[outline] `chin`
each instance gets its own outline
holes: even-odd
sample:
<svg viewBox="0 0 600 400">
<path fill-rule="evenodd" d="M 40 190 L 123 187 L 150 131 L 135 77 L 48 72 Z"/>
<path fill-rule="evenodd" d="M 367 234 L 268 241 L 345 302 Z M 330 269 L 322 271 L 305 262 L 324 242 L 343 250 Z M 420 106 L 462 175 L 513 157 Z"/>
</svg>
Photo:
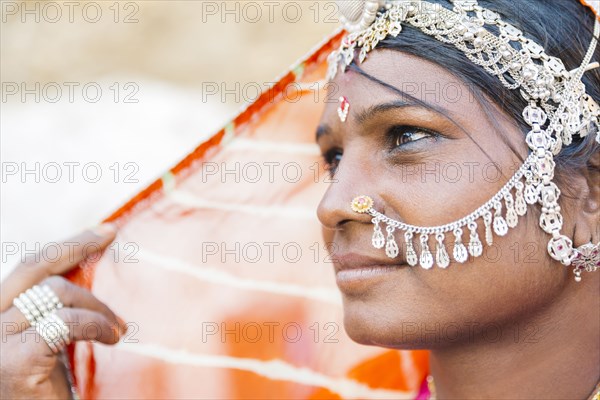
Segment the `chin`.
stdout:
<svg viewBox="0 0 600 400">
<path fill-rule="evenodd" d="M 431 322 L 432 318 L 423 312 L 405 307 L 402 311 L 397 307 L 392 311 L 389 304 L 379 307 L 375 304 L 371 304 L 367 301 L 344 297 L 344 327 L 346 332 L 351 339 L 359 344 L 406 350 L 431 348 L 439 346 L 441 338 L 435 327 L 437 323 Z M 429 327 L 424 333 L 424 327 Z M 415 315 L 421 316 L 415 319 Z"/>
</svg>

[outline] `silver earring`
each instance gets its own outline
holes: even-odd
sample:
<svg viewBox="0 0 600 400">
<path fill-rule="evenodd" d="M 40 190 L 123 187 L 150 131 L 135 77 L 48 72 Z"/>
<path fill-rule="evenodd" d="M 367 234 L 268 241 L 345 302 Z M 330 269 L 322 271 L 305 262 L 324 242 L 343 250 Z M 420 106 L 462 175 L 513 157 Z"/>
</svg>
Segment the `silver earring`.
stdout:
<svg viewBox="0 0 600 400">
<path fill-rule="evenodd" d="M 593 272 L 600 269 L 600 242 L 595 245 L 591 242 L 574 249 L 574 254 L 571 260 L 571 264 L 574 268 L 575 280 L 580 283 L 581 280 L 581 274 L 584 270 L 588 272 Z"/>
</svg>

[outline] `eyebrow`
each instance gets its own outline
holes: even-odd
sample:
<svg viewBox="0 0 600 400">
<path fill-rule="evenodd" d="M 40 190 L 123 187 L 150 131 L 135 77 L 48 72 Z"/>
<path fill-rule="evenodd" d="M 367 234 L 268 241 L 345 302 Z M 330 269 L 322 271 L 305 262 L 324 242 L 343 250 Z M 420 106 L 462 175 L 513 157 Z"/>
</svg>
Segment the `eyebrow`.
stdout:
<svg viewBox="0 0 600 400">
<path fill-rule="evenodd" d="M 419 104 L 399 100 L 375 105 L 363 110 L 357 114 L 356 119 L 357 123 L 362 125 L 370 119 L 374 118 L 379 114 L 392 110 L 396 109 L 400 109 L 410 107 L 423 107 Z"/>
<path fill-rule="evenodd" d="M 380 114 L 391 110 L 412 107 L 424 108 L 435 112 L 439 112 L 436 108 L 424 102 L 410 102 L 399 100 L 375 105 L 361 111 L 355 117 L 357 123 L 361 125 Z M 320 138 L 331 134 L 332 130 L 329 125 L 323 124 L 318 126 L 316 133 L 316 141 L 318 142 Z"/>
<path fill-rule="evenodd" d="M 330 127 L 328 125 L 324 124 L 317 126 L 316 135 L 316 139 L 314 139 L 318 142 L 323 136 L 330 135 L 332 131 Z"/>
<path fill-rule="evenodd" d="M 456 124 L 450 111 L 445 108 L 438 105 L 434 105 L 413 96 L 397 88 L 390 84 L 370 75 L 355 64 L 351 64 L 350 69 L 370 80 L 396 93 L 402 98 L 408 99 L 409 101 L 398 100 L 388 103 L 376 105 L 360 112 L 356 119 L 359 124 L 364 124 L 365 121 L 372 118 L 378 114 L 394 109 L 400 109 L 410 107 L 420 107 L 444 116 L 449 119 L 452 123 Z M 321 137 L 331 134 L 332 130 L 328 125 L 324 124 L 317 127 L 316 138 L 317 143 Z"/>
</svg>

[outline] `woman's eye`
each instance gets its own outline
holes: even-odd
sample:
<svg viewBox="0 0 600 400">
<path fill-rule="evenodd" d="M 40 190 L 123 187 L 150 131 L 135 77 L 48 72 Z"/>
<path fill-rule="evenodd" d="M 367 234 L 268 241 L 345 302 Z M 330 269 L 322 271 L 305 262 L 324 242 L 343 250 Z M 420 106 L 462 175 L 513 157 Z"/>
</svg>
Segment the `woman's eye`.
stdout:
<svg viewBox="0 0 600 400">
<path fill-rule="evenodd" d="M 343 152 L 339 149 L 333 149 L 323 154 L 323 158 L 325 163 L 325 167 L 326 169 L 332 177 L 336 172 L 342 157 Z"/>
<path fill-rule="evenodd" d="M 422 129 L 411 127 L 406 127 L 398 127 L 392 128 L 391 132 L 395 147 L 399 147 L 407 144 L 413 142 L 430 137 L 434 137 L 435 135 L 429 132 Z"/>
</svg>

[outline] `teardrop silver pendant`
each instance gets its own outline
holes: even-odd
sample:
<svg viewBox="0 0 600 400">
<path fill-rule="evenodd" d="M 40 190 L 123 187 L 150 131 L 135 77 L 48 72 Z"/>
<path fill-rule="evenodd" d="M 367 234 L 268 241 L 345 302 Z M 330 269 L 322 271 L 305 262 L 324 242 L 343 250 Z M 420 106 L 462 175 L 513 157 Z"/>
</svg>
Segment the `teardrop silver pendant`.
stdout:
<svg viewBox="0 0 600 400">
<path fill-rule="evenodd" d="M 486 243 L 490 246 L 493 244 L 493 237 L 491 225 L 492 223 L 492 216 L 491 212 L 488 211 L 484 216 L 485 234 Z"/>
<path fill-rule="evenodd" d="M 444 236 L 441 232 L 436 235 L 437 244 L 436 247 L 436 261 L 437 265 L 441 268 L 447 268 L 450 263 L 450 258 L 446 250 L 443 242 Z"/>
<path fill-rule="evenodd" d="M 523 188 L 524 186 L 522 182 L 517 182 L 515 186 L 516 188 L 516 192 L 515 209 L 517 213 L 519 216 L 523 216 L 526 214 L 527 208 L 527 204 L 524 197 L 523 192 Z"/>
<path fill-rule="evenodd" d="M 527 183 L 525 186 L 525 191 L 524 196 L 527 203 L 531 205 L 532 205 L 538 202 L 539 192 L 538 187 L 531 183 Z"/>
<path fill-rule="evenodd" d="M 468 248 L 469 246 L 469 252 L 473 257 L 477 257 L 481 255 L 483 251 L 483 246 L 477 232 L 477 225 L 475 222 L 471 222 L 468 226 L 470 230 L 470 238 Z"/>
<path fill-rule="evenodd" d="M 516 211 L 514 207 L 514 201 L 512 196 L 509 191 L 505 196 L 505 201 L 507 210 L 506 215 L 506 222 L 508 227 L 510 228 L 514 228 L 517 226 L 518 222 L 518 216 Z"/>
<path fill-rule="evenodd" d="M 455 239 L 455 243 L 453 251 L 453 255 L 455 260 L 460 263 L 464 263 L 468 258 L 468 253 L 466 248 L 462 242 L 462 229 L 458 228 L 454 230 Z"/>
<path fill-rule="evenodd" d="M 497 202 L 495 206 L 495 211 L 493 224 L 494 232 L 499 236 L 505 236 L 508 231 L 508 226 L 501 213 L 502 209 L 502 206 L 500 202 Z"/>
<path fill-rule="evenodd" d="M 385 243 L 385 239 L 380 226 L 379 223 L 381 222 L 377 219 L 375 217 L 372 221 L 374 225 L 374 230 L 372 238 L 372 244 L 376 249 L 380 249 L 384 247 Z"/>
<path fill-rule="evenodd" d="M 417 254 L 415 250 L 412 242 L 413 236 L 412 232 L 406 232 L 405 235 L 406 251 L 406 255 L 407 263 L 411 266 L 416 266 L 419 262 Z"/>
<path fill-rule="evenodd" d="M 387 234 L 388 232 L 387 238 L 386 247 L 385 251 L 387 256 L 392 259 L 397 257 L 399 252 L 399 249 L 394 237 L 393 233 L 394 231 L 394 227 L 388 225 L 386 228 Z"/>
<path fill-rule="evenodd" d="M 428 246 L 428 235 L 422 234 L 420 238 L 421 244 L 421 249 L 422 249 L 420 257 L 420 264 L 423 269 L 431 269 L 433 265 L 434 259 L 433 261 L 433 256 Z"/>
</svg>

